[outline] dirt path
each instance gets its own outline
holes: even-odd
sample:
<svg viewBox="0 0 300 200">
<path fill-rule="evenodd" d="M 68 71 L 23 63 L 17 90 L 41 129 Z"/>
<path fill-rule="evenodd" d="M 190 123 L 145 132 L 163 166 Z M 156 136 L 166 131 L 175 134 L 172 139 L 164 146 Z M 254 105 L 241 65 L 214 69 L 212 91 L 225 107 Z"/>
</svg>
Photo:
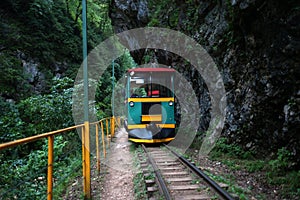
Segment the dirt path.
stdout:
<svg viewBox="0 0 300 200">
<path fill-rule="evenodd" d="M 125 129 L 121 129 L 117 132 L 115 137 L 110 144 L 110 148 L 108 149 L 107 158 L 103 160 L 101 158 L 101 171 L 100 176 L 97 172 L 96 167 L 96 159 L 95 155 L 91 155 L 91 190 L 93 199 L 98 200 L 134 200 L 133 178 L 134 176 L 132 166 L 132 155 L 130 152 L 130 147 L 131 143 L 128 142 L 128 138 L 127 133 Z M 81 172 L 70 184 L 63 195 L 62 199 L 67 200 L 75 200 L 82 199 L 82 177 Z M 82 170 L 80 167 L 78 170 Z"/>
<path fill-rule="evenodd" d="M 132 154 L 128 151 L 130 151 L 130 144 L 127 140 L 127 133 L 124 129 L 120 129 L 117 133 L 111 144 L 110 151 L 107 156 L 107 160 L 103 163 L 104 165 L 105 173 L 102 184 L 101 191 L 101 199 L 106 200 L 112 199 L 113 200 L 134 200 L 134 195 L 133 182 L 132 180 L 134 175 L 132 168 Z"/>
</svg>

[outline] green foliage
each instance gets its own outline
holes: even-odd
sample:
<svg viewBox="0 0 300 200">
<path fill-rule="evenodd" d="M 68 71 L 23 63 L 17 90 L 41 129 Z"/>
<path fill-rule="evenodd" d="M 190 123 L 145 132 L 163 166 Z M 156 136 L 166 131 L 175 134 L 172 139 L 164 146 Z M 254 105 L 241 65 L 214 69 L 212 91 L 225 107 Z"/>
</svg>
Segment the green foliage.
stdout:
<svg viewBox="0 0 300 200">
<path fill-rule="evenodd" d="M 179 8 L 178 8 L 173 0 L 162 1 L 152 0 L 153 1 L 149 1 L 149 7 L 152 12 L 150 12 L 150 21 L 148 24 L 148 26 L 157 26 L 161 27 L 163 26 L 169 28 L 174 28 L 177 26 L 179 18 Z"/>
<path fill-rule="evenodd" d="M 94 27 L 90 30 L 89 28 L 88 37 L 92 39 L 93 40 L 89 42 L 93 42 L 95 43 L 91 45 L 94 47 L 99 44 L 99 41 L 104 39 L 112 35 L 113 33 L 110 19 L 108 15 L 109 9 L 109 1 L 107 0 L 98 0 L 94 1 L 90 0 L 87 2 L 88 10 L 87 14 L 88 22 L 88 26 L 90 27 Z"/>
<path fill-rule="evenodd" d="M 26 92 L 28 92 L 29 88 L 28 82 L 27 84 L 25 78 L 26 78 L 23 74 L 23 70 L 21 66 L 21 61 L 15 56 L 8 53 L 0 53 L 0 71 L 4 76 L 1 77 L 0 82 L 0 94 L 1 94 L 7 98 L 16 99 L 18 99 L 22 97 L 22 95 L 26 96 Z"/>
<path fill-rule="evenodd" d="M 134 187 L 135 199 L 141 200 L 139 199 L 148 199 L 146 198 L 147 196 L 145 188 L 145 185 L 143 177 L 143 173 L 141 172 L 140 172 L 136 174 L 133 179 L 134 185 Z"/>
<path fill-rule="evenodd" d="M 299 197 L 300 191 L 300 170 L 289 170 L 291 163 L 291 152 L 290 152 L 285 148 L 279 148 L 277 152 L 277 156 L 275 159 L 271 159 L 268 163 L 267 170 L 267 178 L 269 183 L 277 185 L 282 185 L 283 189 L 286 194 L 293 195 L 298 195 Z"/>
<path fill-rule="evenodd" d="M 256 160 L 252 161 L 246 162 L 247 163 L 245 167 L 247 170 L 248 171 L 251 173 L 252 172 L 256 172 L 260 171 L 264 169 L 266 164 L 266 161 L 262 160 Z"/>
<path fill-rule="evenodd" d="M 33 96 L 21 101 L 18 105 L 19 110 L 21 114 L 23 120 L 31 130 L 29 131 L 30 135 L 56 130 L 62 128 L 67 127 L 73 124 L 72 112 L 71 97 L 73 90 L 72 88 L 65 88 L 73 82 L 69 78 L 65 78 L 60 80 L 54 79 L 55 84 L 51 89 L 52 93 L 45 95 L 39 95 Z"/>
<path fill-rule="evenodd" d="M 252 153 L 248 151 L 244 151 L 241 147 L 235 144 L 230 144 L 228 143 L 228 139 L 223 137 L 224 138 L 219 138 L 214 149 L 212 153 L 215 156 L 219 156 L 223 154 L 226 154 L 234 158 L 238 158 L 245 159 L 253 158 Z"/>
<path fill-rule="evenodd" d="M 286 182 L 285 191 L 288 193 L 292 196 L 300 196 L 300 181 L 299 183 L 300 177 L 300 170 L 296 171 L 292 171 L 286 174 L 284 182 L 285 184 Z"/>
<path fill-rule="evenodd" d="M 147 95 L 145 88 L 140 88 L 136 87 L 138 88 L 133 88 L 134 93 L 133 91 L 133 93 L 140 97 L 146 97 Z"/>
<path fill-rule="evenodd" d="M 5 199 L 9 199 L 12 197 L 19 199 L 46 199 L 46 192 L 47 159 L 48 141 L 44 140 L 40 150 L 31 151 L 30 153 L 21 159 L 8 159 L 7 156 L 4 160 L 1 153 L 0 158 L 4 161 L 0 165 L 0 181 L 1 185 L 0 194 Z M 78 164 L 80 165 L 80 153 L 74 148 L 80 148 L 80 143 L 69 140 L 65 140 L 64 136 L 56 136 L 54 142 L 54 150 L 55 154 L 54 167 L 54 177 L 58 185 L 68 180 L 67 177 L 74 173 L 74 168 L 78 168 Z M 68 146 L 73 145 L 73 151 L 68 151 Z"/>
<path fill-rule="evenodd" d="M 60 0 L 56 1 L 36 0 L 32 0 L 27 2 L 26 6 L 14 6 L 17 5 L 22 5 L 22 1 L 17 1 L 13 3 L 9 1 L 16 12 L 14 19 L 13 24 L 21 22 L 19 29 L 18 35 L 20 38 L 19 48 L 23 49 L 33 57 L 37 57 L 42 63 L 50 64 L 55 60 L 65 59 L 67 57 L 77 57 L 81 55 L 79 50 L 76 44 L 80 44 L 80 35 L 74 35 L 78 26 L 73 22 L 71 17 L 66 12 L 64 1 Z M 12 35 L 8 34 L 8 38 L 12 37 Z"/>
<path fill-rule="evenodd" d="M 271 171 L 277 173 L 285 173 L 285 170 L 287 170 L 290 163 L 290 161 L 291 153 L 285 148 L 279 148 L 277 154 L 277 158 L 269 161 L 269 166 L 271 167 Z"/>
<path fill-rule="evenodd" d="M 31 0 L 27 1 L 19 0 L 5 0 L 1 2 L 0 13 L 1 17 L 0 24 L 0 74 L 7 74 L 0 81 L 0 95 L 17 100 L 24 99 L 31 95 L 30 90 L 32 87 L 24 75 L 21 60 L 27 61 L 32 59 L 39 63 L 38 67 L 46 76 L 46 82 L 51 81 L 53 75 L 56 71 L 55 63 L 65 63 L 67 67 L 66 74 L 74 78 L 77 72 L 78 67 L 82 61 L 81 16 L 81 1 L 69 0 L 58 0 L 54 1 L 44 0 Z M 108 8 L 109 2 L 106 0 L 98 0 L 94 1 L 88 1 L 88 25 L 89 29 L 88 34 L 88 48 L 91 49 L 113 33 L 108 16 Z M 22 59 L 18 57 L 19 54 L 26 55 Z"/>
<path fill-rule="evenodd" d="M 300 171 L 295 170 L 291 170 L 291 166 L 294 166 L 291 157 L 291 153 L 286 148 L 282 148 L 278 149 L 276 156 L 272 159 L 261 160 L 255 159 L 251 153 L 243 151 L 240 147 L 228 143 L 227 139 L 221 137 L 211 154 L 211 158 L 219 160 L 233 170 L 245 169 L 250 172 L 265 172 L 266 178 L 268 183 L 272 184 L 277 185 L 282 188 L 282 195 L 293 198 L 295 196 L 299 196 L 300 192 L 300 186 L 299 182 L 300 176 Z M 232 188 L 231 190 L 237 190 Z"/>
<path fill-rule="evenodd" d="M 53 194 L 54 199 L 61 199 L 62 196 L 68 186 L 70 182 L 74 181 L 75 177 L 81 176 L 82 174 L 82 169 L 81 171 L 82 165 L 82 160 L 80 153 L 76 153 L 72 156 L 68 156 L 63 162 L 56 163 L 57 166 L 59 164 L 63 166 L 59 166 L 55 167 L 58 169 L 59 168 L 60 170 L 55 171 L 55 177 L 59 177 L 59 180 L 54 190 L 54 196 Z"/>
<path fill-rule="evenodd" d="M 125 101 L 124 100 L 124 94 L 122 94 L 122 91 L 124 87 L 124 83 L 122 80 L 119 84 L 118 81 L 119 80 L 124 77 L 125 72 L 127 69 L 135 67 L 136 65 L 129 53 L 130 52 L 126 52 L 120 57 L 114 61 L 114 70 L 115 68 L 114 75 L 115 75 L 112 79 L 112 65 L 108 67 L 101 77 L 98 83 L 98 85 L 95 97 L 96 101 L 96 106 L 98 118 L 99 119 L 109 116 L 111 116 L 112 110 L 111 111 L 112 89 L 112 82 L 114 79 L 115 91 L 115 103 L 121 105 L 121 102 Z M 120 113 L 119 111 L 118 114 Z"/>
<path fill-rule="evenodd" d="M 56 65 L 61 62 L 66 68 L 65 75 L 75 78 L 79 66 L 82 61 L 81 8 L 81 1 L 71 0 L 58 0 L 54 1 L 48 0 L 2 0 L 0 10 L 0 73 L 4 75 L 0 81 L 0 109 L 1 113 L 0 120 L 0 143 L 6 142 L 67 127 L 73 125 L 72 106 L 73 80 L 67 77 L 60 79 L 52 78 L 57 71 Z M 0 152 L 0 193 L 1 199 L 46 199 L 47 144 L 47 140 L 41 140 L 32 143 L 20 146 Z M 69 179 L 81 169 L 80 151 L 81 147 L 79 138 L 76 133 L 71 132 L 55 137 L 54 188 L 58 188 L 54 193 L 55 199 L 59 199 Z M 108 16 L 108 8 L 109 2 L 105 0 L 88 0 L 88 50 L 92 49 L 107 37 L 113 33 Z M 24 74 L 23 62 L 33 60 L 39 63 L 38 70 L 45 75 L 47 85 L 45 90 L 38 94 L 32 94 L 33 87 Z M 107 87 L 111 82 L 110 73 L 101 81 L 105 96 L 100 95 L 99 110 L 100 115 L 108 113 L 110 106 L 109 95 L 112 87 Z M 116 60 L 115 82 L 121 77 L 126 68 L 132 67 L 134 63 L 127 51 L 126 55 Z M 4 99 L 14 99 L 9 101 Z"/>
<path fill-rule="evenodd" d="M 244 190 L 246 189 L 240 187 L 235 184 L 233 179 L 231 178 L 233 177 L 226 177 L 219 175 L 215 175 L 208 172 L 205 172 L 207 175 L 215 181 L 220 183 L 224 183 L 228 185 L 229 187 L 229 192 L 232 193 L 237 194 L 239 197 L 239 199 L 248 199 L 245 197 L 248 192 Z"/>
<path fill-rule="evenodd" d="M 71 105 L 71 100 L 73 80 L 67 78 L 53 80 L 54 86 L 50 89 L 51 93 L 46 95 L 36 95 L 23 100 L 16 105 L 12 103 L 0 99 L 0 109 L 2 114 L 0 117 L 0 143 L 5 142 L 30 136 L 43 133 L 49 131 L 55 130 L 73 125 Z M 0 152 L 1 163 L 0 166 L 0 186 L 1 184 L 0 195 L 4 198 L 9 199 L 13 197 L 20 199 L 44 199 L 46 194 L 45 190 L 46 186 L 47 156 L 48 149 L 47 140 L 42 141 L 37 141 L 28 145 L 24 145 Z M 55 162 L 54 166 L 56 169 L 54 174 L 57 180 L 63 184 L 67 179 L 66 171 L 71 175 L 73 170 L 69 168 L 71 164 L 80 158 L 78 150 L 81 146 L 79 141 L 79 137 L 74 133 L 68 133 L 61 136 L 56 136 L 54 142 Z"/>
<path fill-rule="evenodd" d="M 1 143 L 11 141 L 15 139 L 19 139 L 23 137 L 22 130 L 24 127 L 24 122 L 21 120 L 18 109 L 16 108 L 15 104 L 7 102 L 5 102 L 0 96 L 0 113 L 2 113 L 0 116 L 0 131 L 1 135 L 0 136 L 0 141 Z"/>
<path fill-rule="evenodd" d="M 140 168 L 140 161 L 138 155 L 142 153 L 143 151 L 141 147 L 142 146 L 137 147 L 132 145 L 131 147 L 132 149 L 131 153 L 134 153 L 134 165 L 135 171 L 138 171 L 133 178 L 133 183 L 134 189 L 135 199 L 139 200 L 142 199 L 147 199 L 146 187 L 144 179 L 144 176 Z"/>
</svg>

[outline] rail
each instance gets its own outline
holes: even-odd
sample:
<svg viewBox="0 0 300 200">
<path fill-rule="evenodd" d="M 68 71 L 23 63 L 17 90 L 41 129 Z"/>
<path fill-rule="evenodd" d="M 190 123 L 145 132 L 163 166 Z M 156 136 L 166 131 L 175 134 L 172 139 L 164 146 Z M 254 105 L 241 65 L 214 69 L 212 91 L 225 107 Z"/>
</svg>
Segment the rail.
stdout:
<svg viewBox="0 0 300 200">
<path fill-rule="evenodd" d="M 158 182 L 159 184 L 158 183 L 161 192 L 164 196 L 164 199 L 169 200 L 171 200 L 172 199 L 167 186 L 160 172 L 158 167 L 153 159 L 149 153 L 143 143 L 142 146 L 142 147 L 145 153 L 147 154 L 149 162 L 150 162 L 152 166 Z"/>
<path fill-rule="evenodd" d="M 187 160 L 182 156 L 174 151 L 169 147 L 165 145 L 166 149 L 158 147 L 145 147 L 143 144 L 142 147 L 147 158 L 147 163 L 142 166 L 144 172 L 148 172 L 146 164 L 150 164 L 154 170 L 156 182 L 152 180 L 147 183 L 146 181 L 149 198 L 156 198 L 155 194 L 150 192 L 156 191 L 156 187 L 148 187 L 156 183 L 160 192 L 164 199 L 213 199 L 217 198 L 216 193 L 219 199 L 229 200 L 233 200 L 233 197 L 222 188 L 215 182 L 211 179 L 202 171 L 193 164 Z M 190 172 L 194 172 L 192 173 L 197 176 L 191 176 Z M 213 190 L 213 193 L 209 192 Z"/>
<path fill-rule="evenodd" d="M 171 149 L 171 148 L 166 145 L 163 145 L 178 158 L 191 169 L 195 172 L 194 173 L 200 177 L 214 189 L 222 198 L 222 199 L 229 200 L 233 200 L 233 198 L 228 192 L 223 189 L 214 181 L 201 170 L 194 165 L 182 156 L 177 153 Z"/>
<path fill-rule="evenodd" d="M 41 139 L 48 138 L 48 157 L 47 180 L 47 200 L 53 200 L 53 166 L 54 158 L 53 160 L 54 150 L 54 136 L 70 131 L 81 128 L 82 144 L 82 152 L 83 184 L 83 188 L 84 196 L 87 200 L 91 198 L 91 188 L 90 169 L 91 171 L 90 162 L 90 125 L 95 125 L 96 148 L 97 160 L 97 170 L 100 174 L 100 155 L 99 132 L 99 128 L 101 129 L 101 133 L 103 152 L 104 157 L 106 157 L 106 145 L 109 147 L 111 138 L 114 137 L 115 131 L 116 121 L 119 126 L 121 122 L 120 117 L 108 117 L 96 122 L 91 123 L 85 122 L 87 123 L 77 125 L 62 129 L 41 134 L 5 143 L 0 144 L 0 151 L 5 149 L 32 142 L 36 141 Z M 104 123 L 106 127 L 106 139 L 105 137 Z M 108 145 L 105 142 L 107 140 Z"/>
</svg>

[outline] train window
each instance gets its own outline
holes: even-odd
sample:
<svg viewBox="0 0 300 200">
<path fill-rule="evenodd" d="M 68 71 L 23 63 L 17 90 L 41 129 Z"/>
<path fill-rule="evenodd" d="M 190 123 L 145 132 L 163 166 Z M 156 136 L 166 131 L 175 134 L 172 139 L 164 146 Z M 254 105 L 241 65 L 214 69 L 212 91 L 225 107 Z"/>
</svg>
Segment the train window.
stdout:
<svg viewBox="0 0 300 200">
<path fill-rule="evenodd" d="M 150 73 L 134 73 L 130 78 L 130 97 L 147 97 L 148 85 L 151 84 L 151 80 Z"/>
<path fill-rule="evenodd" d="M 170 73 L 156 72 L 152 74 L 152 97 L 169 97 L 173 96 L 172 91 L 172 77 L 171 79 L 172 74 Z"/>
<path fill-rule="evenodd" d="M 170 73 L 160 72 L 137 72 L 139 73 L 135 73 L 130 76 L 130 97 L 169 97 L 173 96 L 172 89 L 172 80 L 174 80 L 170 77 L 174 76 Z"/>
</svg>

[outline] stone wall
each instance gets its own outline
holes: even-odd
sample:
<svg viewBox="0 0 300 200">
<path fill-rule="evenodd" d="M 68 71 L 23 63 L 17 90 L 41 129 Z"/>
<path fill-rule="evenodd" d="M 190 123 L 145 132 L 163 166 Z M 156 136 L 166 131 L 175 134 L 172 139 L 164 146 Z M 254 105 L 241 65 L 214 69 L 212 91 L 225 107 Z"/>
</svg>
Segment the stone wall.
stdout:
<svg viewBox="0 0 300 200">
<path fill-rule="evenodd" d="M 292 153 L 298 162 L 297 156 L 300 151 L 299 125 L 300 119 L 300 83 L 299 53 L 300 47 L 300 27 L 299 22 L 300 18 L 299 3 L 292 1 L 280 2 L 269 0 L 197 0 L 184 2 L 178 1 L 165 1 L 161 2 L 148 0 L 125 1 L 113 0 L 111 6 L 110 15 L 115 31 L 119 32 L 139 27 L 150 26 L 164 27 L 178 30 L 192 37 L 204 47 L 214 59 L 223 76 L 227 94 L 227 108 L 226 123 L 222 134 L 228 137 L 231 141 L 243 145 L 244 149 L 254 150 L 262 155 L 272 152 L 281 147 L 287 147 Z M 201 109 L 200 130 L 206 130 L 208 123 L 210 102 L 204 82 L 198 73 L 194 73 L 191 67 L 182 59 L 175 55 L 160 51 L 156 51 L 150 55 L 155 55 L 159 63 L 172 65 L 192 82 L 194 88 L 198 95 Z M 147 53 L 143 50 L 132 54 L 138 64 L 143 63 L 144 57 Z"/>
</svg>

